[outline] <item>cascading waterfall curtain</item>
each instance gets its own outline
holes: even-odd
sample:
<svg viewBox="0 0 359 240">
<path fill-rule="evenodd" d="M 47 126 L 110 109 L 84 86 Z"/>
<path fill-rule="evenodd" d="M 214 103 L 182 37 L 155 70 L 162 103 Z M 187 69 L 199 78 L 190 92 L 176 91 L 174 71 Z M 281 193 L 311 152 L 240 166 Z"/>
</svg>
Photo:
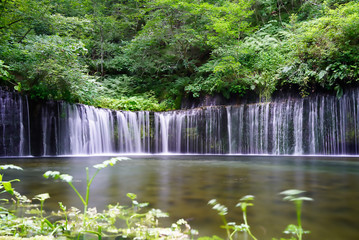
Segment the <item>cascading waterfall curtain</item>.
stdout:
<svg viewBox="0 0 359 240">
<path fill-rule="evenodd" d="M 32 144 L 30 132 L 39 136 L 37 147 L 41 148 L 38 152 L 42 155 L 75 155 L 129 153 L 164 153 L 233 154 L 294 154 L 298 155 L 319 154 L 330 155 L 359 154 L 359 89 L 349 90 L 339 99 L 334 96 L 326 95 L 317 95 L 306 98 L 295 98 L 279 99 L 273 102 L 227 106 L 212 106 L 194 109 L 155 113 L 147 112 L 137 112 L 115 111 L 82 105 L 74 105 L 62 102 L 49 102 L 41 106 L 40 116 L 29 114 L 30 109 L 28 100 L 18 94 L 0 90 L 0 156 L 18 156 L 31 155 Z M 33 126 L 40 120 L 40 130 L 33 131 Z"/>
</svg>

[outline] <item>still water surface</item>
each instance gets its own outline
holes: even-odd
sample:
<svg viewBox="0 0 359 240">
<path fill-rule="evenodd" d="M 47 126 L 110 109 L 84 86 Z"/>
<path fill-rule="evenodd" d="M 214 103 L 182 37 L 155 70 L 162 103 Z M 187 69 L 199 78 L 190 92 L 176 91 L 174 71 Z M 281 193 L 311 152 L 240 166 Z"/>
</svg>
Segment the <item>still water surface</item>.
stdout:
<svg viewBox="0 0 359 240">
<path fill-rule="evenodd" d="M 207 204 L 209 200 L 215 198 L 229 208 L 229 220 L 242 224 L 242 212 L 234 206 L 242 196 L 250 194 L 255 196 L 254 206 L 248 209 L 248 218 L 252 231 L 260 239 L 267 239 L 285 237 L 282 232 L 289 223 L 296 223 L 295 209 L 292 203 L 283 201 L 278 193 L 284 190 L 293 188 L 307 191 L 306 196 L 313 198 L 314 202 L 305 202 L 303 206 L 303 228 L 312 232 L 303 239 L 320 240 L 350 240 L 359 239 L 359 158 L 319 157 L 225 156 L 181 155 L 170 156 L 160 155 L 149 155 L 145 156 L 129 156 L 133 161 L 125 161 L 115 166 L 102 170 L 96 178 L 91 189 L 90 205 L 100 210 L 110 203 L 130 204 L 125 193 L 137 193 L 139 202 L 149 202 L 151 207 L 160 209 L 169 213 L 171 217 L 161 222 L 166 226 L 181 218 L 188 220 L 192 227 L 199 230 L 201 235 L 218 235 L 223 236 L 224 230 L 219 228 L 221 224 L 220 218 Z M 24 171 L 7 171 L 5 175 L 7 179 L 18 178 L 22 181 L 14 184 L 16 189 L 30 198 L 38 194 L 46 192 L 50 193 L 51 198 L 44 203 L 48 209 L 58 210 L 57 202 L 61 201 L 68 206 L 74 205 L 80 207 L 80 202 L 67 184 L 62 182 L 44 179 L 41 175 L 48 170 L 57 170 L 74 176 L 76 186 L 85 191 L 85 167 L 102 162 L 110 157 L 74 157 L 7 159 L 0 159 L 0 164 L 11 163 L 24 167 Z"/>
</svg>

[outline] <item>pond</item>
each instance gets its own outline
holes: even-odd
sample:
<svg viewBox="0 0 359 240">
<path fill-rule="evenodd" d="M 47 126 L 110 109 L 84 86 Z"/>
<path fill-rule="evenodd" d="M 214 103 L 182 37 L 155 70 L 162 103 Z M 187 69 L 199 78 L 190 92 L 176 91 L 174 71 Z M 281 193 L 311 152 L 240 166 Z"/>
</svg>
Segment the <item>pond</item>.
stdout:
<svg viewBox="0 0 359 240">
<path fill-rule="evenodd" d="M 180 218 L 186 219 L 194 229 L 198 229 L 201 235 L 215 235 L 224 236 L 224 230 L 220 229 L 221 219 L 207 203 L 214 198 L 229 208 L 228 220 L 242 223 L 242 212 L 234 206 L 242 196 L 250 194 L 255 196 L 254 207 L 248 208 L 248 221 L 255 236 L 259 239 L 267 239 L 284 237 L 283 231 L 288 224 L 297 222 L 293 203 L 282 200 L 281 191 L 294 188 L 307 191 L 305 195 L 315 200 L 311 202 L 304 202 L 302 222 L 304 229 L 312 232 L 303 239 L 325 240 L 359 239 L 359 224 L 357 220 L 359 215 L 359 157 L 269 156 L 200 155 L 135 155 L 130 157 L 133 161 L 124 161 L 115 166 L 102 170 L 96 178 L 91 189 L 90 207 L 96 207 L 100 210 L 110 203 L 119 203 L 128 205 L 130 202 L 126 196 L 129 192 L 137 194 L 139 202 L 149 202 L 151 208 L 158 208 L 170 214 L 170 218 L 161 220 L 166 227 Z M 23 172 L 8 170 L 5 174 L 5 179 L 18 178 L 22 181 L 14 184 L 16 190 L 30 198 L 41 193 L 48 192 L 52 198 L 44 202 L 48 210 L 58 210 L 58 200 L 69 206 L 80 206 L 80 202 L 70 187 L 66 183 L 42 178 L 42 174 L 48 170 L 57 170 L 74 176 L 76 186 L 84 192 L 85 186 L 85 167 L 94 165 L 111 157 L 105 156 L 95 157 L 73 157 L 6 159 L 0 159 L 0 164 L 12 163 L 24 168 Z"/>
</svg>

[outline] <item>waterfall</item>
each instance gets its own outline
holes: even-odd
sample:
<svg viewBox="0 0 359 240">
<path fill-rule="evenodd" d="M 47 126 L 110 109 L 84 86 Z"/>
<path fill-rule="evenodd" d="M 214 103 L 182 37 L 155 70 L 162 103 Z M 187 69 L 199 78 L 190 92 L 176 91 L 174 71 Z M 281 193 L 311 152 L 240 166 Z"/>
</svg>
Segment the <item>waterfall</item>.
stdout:
<svg viewBox="0 0 359 240">
<path fill-rule="evenodd" d="M 150 123 L 149 112 L 122 112 L 118 111 L 116 114 L 117 126 L 115 130 L 117 132 L 118 144 L 118 152 L 135 153 L 150 153 Z"/>
<path fill-rule="evenodd" d="M 106 109 L 101 109 L 90 106 L 63 103 L 58 103 L 58 109 L 48 105 L 43 106 L 42 117 L 42 122 L 44 155 L 77 155 L 100 154 L 111 154 L 119 152 L 128 153 L 134 153 L 149 152 L 150 145 L 149 142 L 150 129 L 149 118 L 149 112 L 129 112 L 113 111 Z"/>
<path fill-rule="evenodd" d="M 227 122 L 228 138 L 228 153 L 233 153 L 232 150 L 232 126 L 231 111 L 230 112 L 231 107 L 229 106 L 226 107 L 227 117 Z"/>
<path fill-rule="evenodd" d="M 29 127 L 30 129 L 29 120 L 29 110 L 27 100 L 27 98 L 24 98 L 17 93 L 5 91 L 0 88 L 0 156 L 23 156 L 30 155 L 30 140 Z"/>
<path fill-rule="evenodd" d="M 326 155 L 359 154 L 359 89 L 347 90 L 340 99 L 330 95 L 317 95 L 305 98 L 281 98 L 272 102 L 223 106 L 211 106 L 193 109 L 154 113 L 145 111 L 138 112 L 116 111 L 78 104 L 70 104 L 63 102 L 49 102 L 44 103 L 32 102 L 16 93 L 0 90 L 0 156 L 12 156 L 41 155 L 46 156 L 133 153 L 236 154 L 275 154 L 304 155 L 313 154 Z"/>
</svg>

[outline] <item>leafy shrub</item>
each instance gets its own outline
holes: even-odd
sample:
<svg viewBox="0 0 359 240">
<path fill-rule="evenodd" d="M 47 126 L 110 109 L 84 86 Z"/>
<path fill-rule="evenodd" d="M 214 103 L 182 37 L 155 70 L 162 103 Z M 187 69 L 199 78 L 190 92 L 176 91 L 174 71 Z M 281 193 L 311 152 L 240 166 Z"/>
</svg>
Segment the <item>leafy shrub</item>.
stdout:
<svg viewBox="0 0 359 240">
<path fill-rule="evenodd" d="M 325 8 L 323 16 L 308 22 L 297 23 L 295 30 L 296 34 L 289 40 L 293 43 L 293 50 L 296 56 L 287 67 L 283 68 L 283 74 L 289 82 L 298 84 L 304 88 L 315 86 L 331 90 L 336 90 L 339 96 L 342 87 L 358 83 L 359 69 L 358 65 L 359 57 L 359 3 L 354 1 L 339 6 L 335 9 Z"/>
<path fill-rule="evenodd" d="M 160 111 L 164 110 L 163 108 L 154 97 L 141 96 L 137 96 L 127 97 L 122 96 L 122 97 L 116 99 L 112 98 L 101 97 L 99 100 L 98 107 L 107 108 L 115 110 L 136 111 Z"/>
<path fill-rule="evenodd" d="M 251 35 L 245 38 L 241 41 L 233 45 L 225 45 L 214 50 L 210 61 L 199 68 L 199 73 L 204 76 L 186 87 L 187 92 L 192 92 L 195 96 L 199 96 L 199 92 L 220 93 L 228 97 L 231 92 L 242 96 L 251 91 L 255 91 L 260 97 L 269 98 L 276 88 L 277 82 L 277 73 L 290 56 L 291 49 L 288 40 L 291 35 L 290 32 L 279 27 L 276 21 L 273 21 Z"/>
<path fill-rule="evenodd" d="M 13 73 L 16 77 L 15 81 L 18 83 L 18 90 L 29 93 L 33 97 L 44 99 L 66 100 L 72 102 L 93 103 L 92 100 L 96 94 L 98 86 L 96 86 L 96 79 L 88 75 L 85 67 L 80 56 L 86 54 L 87 50 L 82 42 L 68 37 L 50 36 L 34 36 L 29 38 L 23 43 L 15 44 L 10 46 L 0 53 L 9 64 Z"/>
</svg>

